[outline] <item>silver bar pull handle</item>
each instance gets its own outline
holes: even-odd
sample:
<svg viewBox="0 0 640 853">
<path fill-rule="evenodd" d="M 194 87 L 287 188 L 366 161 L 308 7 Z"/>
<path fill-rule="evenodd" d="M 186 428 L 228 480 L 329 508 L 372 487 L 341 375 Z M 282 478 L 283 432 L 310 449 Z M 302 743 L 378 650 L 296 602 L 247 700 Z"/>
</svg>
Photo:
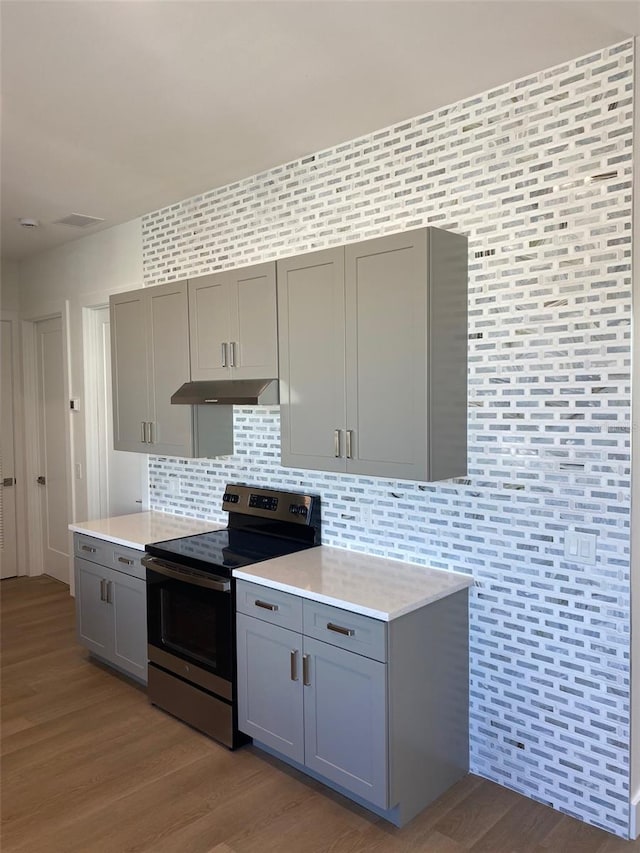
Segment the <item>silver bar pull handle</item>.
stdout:
<svg viewBox="0 0 640 853">
<path fill-rule="evenodd" d="M 355 630 L 334 624 L 330 622 L 327 625 L 327 629 L 345 636 L 354 636 Z"/>
<path fill-rule="evenodd" d="M 106 601 L 106 597 L 105 588 L 106 581 L 102 578 L 100 581 L 100 600 L 102 601 Z"/>
<path fill-rule="evenodd" d="M 264 609 L 274 612 L 279 609 L 278 605 L 269 603 L 261 600 L 255 600 L 255 606 Z"/>
<path fill-rule="evenodd" d="M 86 545 L 82 545 L 80 550 L 90 553 L 96 553 L 96 547 L 94 547 Z"/>
<path fill-rule="evenodd" d="M 341 457 L 341 443 L 340 438 L 341 430 L 335 428 L 334 433 L 334 456 L 337 458 Z"/>
<path fill-rule="evenodd" d="M 303 660 L 303 686 L 310 686 L 311 682 L 310 681 L 309 655 L 303 655 L 302 662 Z"/>
<path fill-rule="evenodd" d="M 154 424 L 153 422 L 148 422 L 148 429 L 149 427 L 148 434 L 148 443 L 153 445 L 154 441 L 154 436 L 153 432 Z"/>
<path fill-rule="evenodd" d="M 346 457 L 349 459 L 353 458 L 352 453 L 352 446 L 353 430 L 346 430 Z"/>
<path fill-rule="evenodd" d="M 290 655 L 290 677 L 292 681 L 298 681 L 298 676 L 297 669 L 298 671 L 297 662 L 298 650 L 291 650 Z"/>
<path fill-rule="evenodd" d="M 226 367 L 228 366 L 227 361 L 227 344 L 228 343 L 224 342 L 221 345 L 221 353 L 222 367 Z"/>
<path fill-rule="evenodd" d="M 111 592 L 112 586 L 112 582 L 110 581 L 105 581 L 106 587 L 106 599 L 107 603 L 111 604 L 112 602 L 112 596 Z"/>
<path fill-rule="evenodd" d="M 236 342 L 231 341 L 229 345 L 230 347 L 230 366 L 235 368 L 236 364 Z"/>
<path fill-rule="evenodd" d="M 141 424 L 141 442 L 143 443 L 147 443 L 146 436 L 146 422 L 142 421 Z"/>
<path fill-rule="evenodd" d="M 119 557 L 118 558 L 118 562 L 122 563 L 126 565 L 133 565 L 134 561 L 130 559 L 121 556 Z"/>
</svg>

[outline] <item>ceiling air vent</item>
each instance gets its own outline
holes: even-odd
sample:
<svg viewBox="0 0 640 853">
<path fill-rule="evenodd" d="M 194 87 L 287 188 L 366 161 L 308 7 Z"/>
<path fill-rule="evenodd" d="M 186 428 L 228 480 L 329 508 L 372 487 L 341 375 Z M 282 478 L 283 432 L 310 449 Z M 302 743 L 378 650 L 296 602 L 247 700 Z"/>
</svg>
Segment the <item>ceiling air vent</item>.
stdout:
<svg viewBox="0 0 640 853">
<path fill-rule="evenodd" d="M 73 213 L 65 217 L 55 221 L 53 224 L 61 224 L 81 228 L 96 224 L 105 221 L 104 219 L 80 214 Z"/>
</svg>

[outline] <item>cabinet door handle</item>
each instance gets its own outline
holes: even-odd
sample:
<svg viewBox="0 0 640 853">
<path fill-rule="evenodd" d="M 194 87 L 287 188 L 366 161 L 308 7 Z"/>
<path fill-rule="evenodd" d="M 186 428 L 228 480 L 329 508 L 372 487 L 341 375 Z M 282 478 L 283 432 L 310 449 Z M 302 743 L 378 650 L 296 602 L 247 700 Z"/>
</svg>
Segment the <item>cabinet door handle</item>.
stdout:
<svg viewBox="0 0 640 853">
<path fill-rule="evenodd" d="M 141 442 L 143 443 L 147 443 L 146 438 L 146 424 L 143 420 L 141 423 Z"/>
<path fill-rule="evenodd" d="M 221 345 L 221 353 L 222 367 L 227 367 L 227 344 L 228 343 L 224 342 Z"/>
<path fill-rule="evenodd" d="M 128 565 L 133 565 L 134 561 L 130 559 L 121 556 L 119 557 L 118 558 L 118 562 Z"/>
<path fill-rule="evenodd" d="M 106 581 L 106 602 L 110 604 L 112 603 L 112 592 L 111 594 L 112 582 L 110 581 Z"/>
<path fill-rule="evenodd" d="M 290 677 L 292 681 L 298 681 L 297 666 L 297 662 L 298 650 L 291 650 L 290 655 Z"/>
<path fill-rule="evenodd" d="M 327 625 L 327 629 L 345 636 L 354 636 L 355 630 L 334 624 L 330 622 Z"/>
<path fill-rule="evenodd" d="M 302 662 L 303 660 L 303 686 L 310 686 L 311 682 L 310 682 L 309 659 L 309 655 L 303 655 Z"/>
<path fill-rule="evenodd" d="M 264 609 L 275 612 L 279 609 L 278 604 L 273 604 L 260 600 L 255 600 L 255 606 Z"/>
<path fill-rule="evenodd" d="M 349 459 L 353 458 L 352 453 L 352 446 L 353 430 L 346 430 L 346 457 Z"/>
<path fill-rule="evenodd" d="M 341 457 L 341 443 L 340 439 L 341 431 L 340 429 L 334 429 L 334 454 L 336 458 Z"/>
<path fill-rule="evenodd" d="M 102 601 L 106 601 L 106 597 L 105 586 L 106 582 L 103 578 L 100 581 L 100 600 Z"/>
<path fill-rule="evenodd" d="M 83 545 L 82 544 L 81 549 L 82 550 L 89 553 L 96 553 L 96 547 L 92 547 L 87 545 Z"/>
<path fill-rule="evenodd" d="M 232 367 L 236 366 L 236 342 L 231 341 L 229 347 L 230 345 L 230 366 Z"/>
<path fill-rule="evenodd" d="M 149 445 L 154 443 L 154 438 L 153 431 L 154 423 L 152 422 L 148 422 L 148 441 Z"/>
</svg>

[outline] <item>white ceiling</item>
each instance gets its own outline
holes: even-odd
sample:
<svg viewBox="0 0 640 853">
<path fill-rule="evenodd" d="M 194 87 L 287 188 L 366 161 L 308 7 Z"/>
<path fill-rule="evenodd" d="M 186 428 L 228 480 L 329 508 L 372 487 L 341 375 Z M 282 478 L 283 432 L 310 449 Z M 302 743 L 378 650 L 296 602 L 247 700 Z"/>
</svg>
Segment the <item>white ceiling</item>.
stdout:
<svg viewBox="0 0 640 853">
<path fill-rule="evenodd" d="M 196 2 L 189 0 L 127 0 L 115 3 L 92 0 L 0 1 L 2 91 L 1 256 L 16 260 L 335 144 L 640 33 L 639 2 L 458 1 L 430 2 L 331 0 Z M 105 218 L 104 224 L 82 229 L 51 223 L 73 212 Z M 41 227 L 28 230 L 17 224 L 20 217 L 38 218 Z"/>
</svg>

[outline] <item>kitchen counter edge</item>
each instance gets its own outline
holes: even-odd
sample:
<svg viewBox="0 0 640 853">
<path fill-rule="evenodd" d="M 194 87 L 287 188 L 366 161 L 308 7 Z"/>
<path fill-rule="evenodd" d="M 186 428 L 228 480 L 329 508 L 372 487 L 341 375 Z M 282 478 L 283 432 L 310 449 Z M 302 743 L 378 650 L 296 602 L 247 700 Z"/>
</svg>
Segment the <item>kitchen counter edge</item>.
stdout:
<svg viewBox="0 0 640 853">
<path fill-rule="evenodd" d="M 147 544 L 223 529 L 226 525 L 210 521 L 155 511 L 146 511 L 131 514 L 68 524 L 68 530 L 115 544 L 143 551 Z"/>
<path fill-rule="evenodd" d="M 319 546 L 300 553 L 281 557 L 233 570 L 234 578 L 295 595 L 379 620 L 388 622 L 473 586 L 474 580 L 472 576 L 379 557 L 328 546 Z M 317 558 L 317 562 L 345 559 L 343 555 L 348 555 L 348 562 L 366 570 L 368 583 L 363 583 L 364 594 L 358 594 L 357 590 L 346 595 L 338 589 L 342 586 L 339 569 L 335 571 L 331 582 L 325 583 L 322 577 L 314 572 L 306 572 L 302 566 L 299 572 L 299 582 L 292 577 L 294 561 L 302 556 L 308 561 Z M 394 596 L 396 600 L 389 606 L 388 595 L 375 595 L 376 577 L 383 583 L 390 565 L 401 575 L 406 573 L 417 580 L 420 587 L 412 594 Z M 344 569 L 344 579 L 348 580 L 349 568 Z M 375 603 L 371 598 L 380 598 Z"/>
</svg>

